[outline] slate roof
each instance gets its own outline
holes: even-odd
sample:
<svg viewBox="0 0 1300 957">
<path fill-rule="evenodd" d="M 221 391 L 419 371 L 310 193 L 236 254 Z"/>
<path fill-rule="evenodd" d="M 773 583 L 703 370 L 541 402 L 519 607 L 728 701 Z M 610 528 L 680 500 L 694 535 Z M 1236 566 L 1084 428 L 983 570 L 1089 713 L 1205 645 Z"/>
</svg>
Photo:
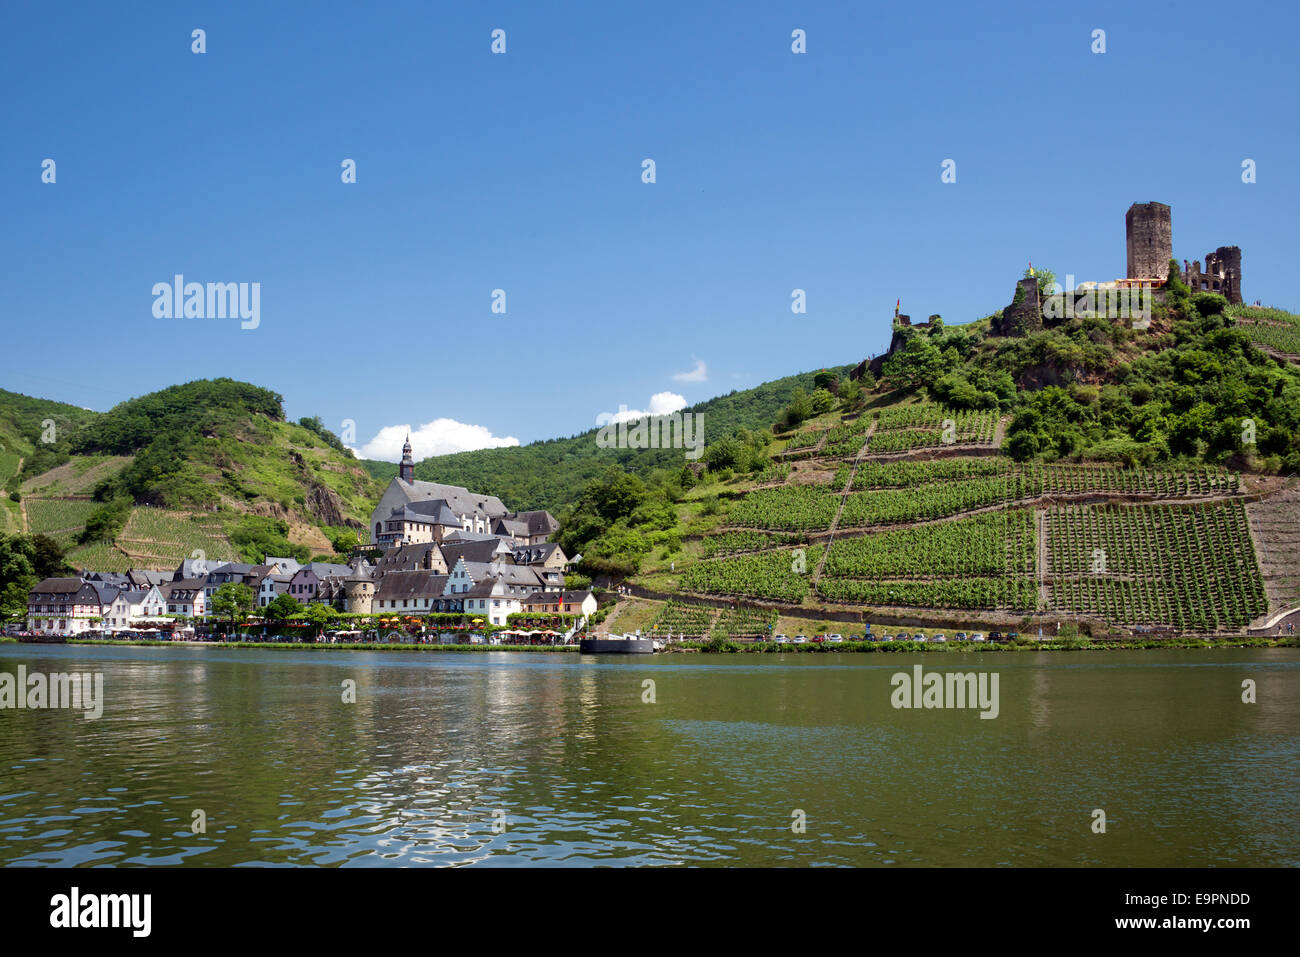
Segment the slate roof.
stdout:
<svg viewBox="0 0 1300 957">
<path fill-rule="evenodd" d="M 190 601 L 195 597 L 195 593 L 202 593 L 206 585 L 206 578 L 197 577 L 165 583 L 158 587 L 165 600 Z"/>
<path fill-rule="evenodd" d="M 435 543 L 423 543 L 419 544 L 408 544 L 389 549 L 381 556 L 375 568 L 376 573 L 382 575 L 394 570 L 409 570 L 424 567 L 429 552 L 438 550 L 439 546 Z"/>
<path fill-rule="evenodd" d="M 458 514 L 454 512 L 444 499 L 411 502 L 393 509 L 389 517 L 390 521 L 400 520 L 405 521 L 446 526 L 459 529 L 461 523 Z"/>
<path fill-rule="evenodd" d="M 523 522 L 527 525 L 530 536 L 543 535 L 548 535 L 559 529 L 559 522 L 546 510 L 531 510 L 519 512 L 509 516 L 510 520 Z"/>
<path fill-rule="evenodd" d="M 374 600 L 390 601 L 417 598 L 441 598 L 449 576 L 422 569 L 389 572 L 385 575 L 375 591 Z"/>
<path fill-rule="evenodd" d="M 516 546 L 512 548 L 512 553 L 517 564 L 523 565 L 544 563 L 553 553 L 559 549 L 559 544 L 549 542 L 536 545 Z"/>
<path fill-rule="evenodd" d="M 492 561 L 497 555 L 497 550 L 502 544 L 502 540 L 493 536 L 486 539 L 471 541 L 444 542 L 441 547 L 442 555 L 449 569 L 453 567 L 458 559 L 464 558 L 467 563 L 486 563 Z M 506 556 L 510 554 L 507 546 Z"/>
<path fill-rule="evenodd" d="M 92 581 L 87 584 L 90 584 L 97 594 L 101 605 L 111 605 L 117 595 L 122 589 L 116 585 L 97 581 Z"/>
<path fill-rule="evenodd" d="M 172 578 L 170 573 L 148 569 L 132 569 L 127 573 L 129 579 L 133 584 L 145 586 L 154 585 L 160 585 Z"/>
<path fill-rule="evenodd" d="M 509 589 L 521 594 L 528 594 L 542 589 L 544 582 L 532 567 L 501 563 L 488 563 L 465 561 L 465 568 L 475 585 L 492 578 L 500 578 Z"/>
<path fill-rule="evenodd" d="M 67 600 L 86 589 L 90 589 L 85 597 L 94 592 L 94 588 L 79 578 L 49 578 L 40 582 L 31 590 L 31 594 L 44 596 L 51 595 L 67 596 Z"/>
<path fill-rule="evenodd" d="M 457 515 L 481 513 L 490 518 L 506 516 L 508 510 L 500 499 L 494 496 L 478 494 L 461 487 L 416 480 L 410 483 L 403 482 L 399 477 L 392 480 L 397 483 L 409 502 L 443 499 Z"/>
<path fill-rule="evenodd" d="M 308 564 L 305 568 L 315 573 L 319 578 L 334 577 L 343 577 L 351 574 L 352 570 L 351 566 L 344 564 L 340 564 L 321 562 L 313 562 Z"/>
</svg>

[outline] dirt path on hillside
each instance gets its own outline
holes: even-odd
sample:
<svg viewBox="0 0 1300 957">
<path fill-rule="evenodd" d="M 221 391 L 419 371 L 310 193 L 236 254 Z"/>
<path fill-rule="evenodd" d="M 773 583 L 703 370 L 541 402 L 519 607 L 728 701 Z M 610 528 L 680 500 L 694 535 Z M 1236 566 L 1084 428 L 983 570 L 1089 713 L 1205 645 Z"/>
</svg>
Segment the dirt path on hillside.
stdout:
<svg viewBox="0 0 1300 957">
<path fill-rule="evenodd" d="M 25 535 L 30 534 L 30 526 L 27 513 L 26 496 L 20 493 L 20 511 L 21 527 L 20 531 Z M 18 460 L 17 472 L 15 474 L 20 475 L 24 464 L 24 458 L 20 456 Z"/>
<path fill-rule="evenodd" d="M 849 495 L 853 488 L 857 471 L 876 428 L 877 420 L 873 420 L 863 437 L 863 442 L 850 470 L 846 484 L 840 495 L 840 501 L 830 527 L 825 546 L 811 582 L 813 591 L 819 582 L 835 536 L 841 516 Z"/>
<path fill-rule="evenodd" d="M 1049 605 L 1049 591 L 1046 580 L 1049 569 L 1049 560 L 1047 542 L 1047 509 L 1034 511 L 1036 530 L 1037 545 L 1036 552 L 1036 577 L 1038 584 L 1040 608 L 1047 609 Z"/>
</svg>

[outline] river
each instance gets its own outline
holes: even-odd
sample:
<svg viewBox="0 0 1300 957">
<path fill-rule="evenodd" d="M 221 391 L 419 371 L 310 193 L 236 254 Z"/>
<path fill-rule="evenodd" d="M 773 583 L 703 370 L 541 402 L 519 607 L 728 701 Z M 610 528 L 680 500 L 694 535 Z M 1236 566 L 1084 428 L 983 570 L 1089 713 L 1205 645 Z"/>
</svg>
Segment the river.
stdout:
<svg viewBox="0 0 1300 957">
<path fill-rule="evenodd" d="M 1186 866 L 1296 866 L 1300 861 L 1300 649 L 1246 649 L 1049 653 L 580 656 L 575 654 L 267 651 L 194 647 L 41 646 L 0 644 L 0 673 L 102 673 L 104 710 L 97 720 L 75 710 L 0 709 L 0 863 L 32 865 L 395 865 Z M 997 717 L 983 718 L 979 708 L 895 708 L 895 674 L 923 670 L 997 675 Z M 1255 703 L 1242 702 L 1246 681 L 1254 682 Z"/>
</svg>

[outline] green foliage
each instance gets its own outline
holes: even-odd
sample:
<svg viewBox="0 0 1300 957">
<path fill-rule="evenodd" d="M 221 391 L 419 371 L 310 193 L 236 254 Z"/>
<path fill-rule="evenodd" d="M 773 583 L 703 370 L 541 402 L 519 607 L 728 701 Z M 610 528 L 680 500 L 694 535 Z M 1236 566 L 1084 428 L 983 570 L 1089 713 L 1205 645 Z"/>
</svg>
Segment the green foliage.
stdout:
<svg viewBox="0 0 1300 957">
<path fill-rule="evenodd" d="M 73 439 L 73 451 L 130 454 L 153 444 L 159 436 L 200 433 L 232 415 L 240 415 L 250 412 L 279 420 L 283 418 L 281 396 L 255 386 L 225 378 L 200 380 L 171 387 L 119 404 L 81 429 Z"/>
<path fill-rule="evenodd" d="M 250 613 L 254 604 L 254 596 L 251 588 L 241 583 L 228 582 L 220 585 L 214 593 L 209 605 L 209 611 L 215 618 L 224 618 L 233 626 L 236 621 Z"/>
<path fill-rule="evenodd" d="M 822 546 L 811 546 L 805 549 L 773 551 L 741 555 L 695 563 L 681 577 L 681 589 L 694 592 L 731 595 L 796 603 L 801 602 L 808 593 L 811 574 L 820 560 Z"/>
<path fill-rule="evenodd" d="M 264 616 L 268 621 L 281 622 L 299 617 L 303 612 L 302 606 L 297 599 L 286 593 L 278 596 L 269 602 L 263 611 Z"/>
<path fill-rule="evenodd" d="M 0 620 L 20 620 L 26 615 L 28 593 L 37 583 L 46 578 L 71 574 L 73 570 L 65 561 L 63 551 L 57 542 L 43 534 L 30 535 L 0 535 Z"/>
<path fill-rule="evenodd" d="M 79 544 L 108 543 L 112 542 L 122 530 L 131 514 L 132 502 L 128 496 L 118 496 L 93 511 L 87 520 L 84 529 L 75 537 Z"/>
<path fill-rule="evenodd" d="M 243 562 L 259 563 L 268 555 L 293 558 L 305 563 L 310 557 L 310 550 L 305 546 L 291 544 L 288 540 L 288 524 L 281 520 L 257 516 L 244 516 L 228 528 L 228 537 Z"/>
<path fill-rule="evenodd" d="M 952 363 L 952 357 L 946 356 L 929 336 L 918 332 L 912 332 L 902 349 L 891 354 L 882 364 L 882 377 L 885 383 L 892 388 L 910 391 L 937 381 L 948 371 Z"/>
<path fill-rule="evenodd" d="M 1224 314 L 1228 306 L 1228 299 L 1219 293 L 1204 291 L 1195 293 L 1190 298 L 1191 305 L 1201 317 L 1209 317 Z"/>
<path fill-rule="evenodd" d="M 317 416 L 299 418 L 297 424 L 320 437 L 329 447 L 349 457 L 354 457 L 352 451 L 341 441 L 337 435 L 325 427 L 323 421 Z"/>
</svg>

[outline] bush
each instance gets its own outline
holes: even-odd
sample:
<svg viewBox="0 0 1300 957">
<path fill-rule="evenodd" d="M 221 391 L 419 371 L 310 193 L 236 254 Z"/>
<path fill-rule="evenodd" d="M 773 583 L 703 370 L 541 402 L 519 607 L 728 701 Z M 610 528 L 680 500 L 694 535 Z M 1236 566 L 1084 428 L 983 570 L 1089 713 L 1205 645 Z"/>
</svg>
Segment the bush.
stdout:
<svg viewBox="0 0 1300 957">
<path fill-rule="evenodd" d="M 77 536 L 77 542 L 81 544 L 100 543 L 111 543 L 116 537 L 130 517 L 132 502 L 129 496 L 120 496 L 94 510 L 88 519 L 85 527 Z"/>
<path fill-rule="evenodd" d="M 1202 291 L 1191 296 L 1191 304 L 1202 317 L 1218 316 L 1224 313 L 1228 306 L 1228 301 L 1223 295 L 1214 292 Z"/>
</svg>

